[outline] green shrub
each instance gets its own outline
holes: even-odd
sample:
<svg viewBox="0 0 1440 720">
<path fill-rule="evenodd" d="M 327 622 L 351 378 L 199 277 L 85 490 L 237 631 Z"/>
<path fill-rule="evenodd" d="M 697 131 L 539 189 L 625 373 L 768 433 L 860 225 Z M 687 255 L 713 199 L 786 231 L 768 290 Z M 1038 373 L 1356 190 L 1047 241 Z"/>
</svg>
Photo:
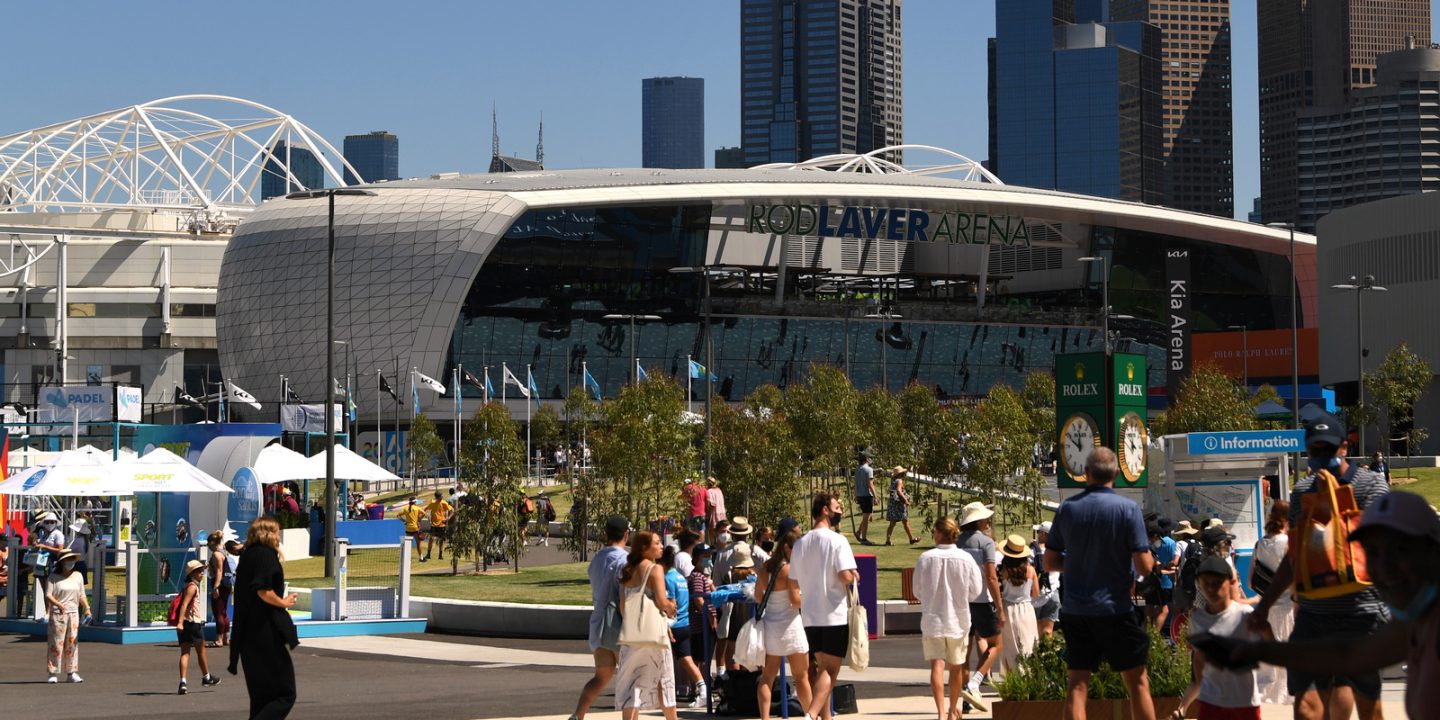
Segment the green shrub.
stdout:
<svg viewBox="0 0 1440 720">
<path fill-rule="evenodd" d="M 1065 661 L 1065 644 L 1062 636 L 1058 633 L 1038 641 L 1034 652 L 1021 660 L 1019 665 L 1008 672 L 998 686 L 997 691 L 1003 701 L 1057 701 L 1064 700 L 1068 673 Z M 1181 695 L 1189 684 L 1191 675 L 1188 645 L 1172 646 L 1151 626 L 1148 631 L 1150 637 L 1148 666 L 1151 695 L 1155 697 L 1171 697 Z M 1122 699 L 1127 696 L 1120 674 L 1103 662 L 1098 671 L 1092 675 L 1087 696 L 1093 699 Z"/>
</svg>

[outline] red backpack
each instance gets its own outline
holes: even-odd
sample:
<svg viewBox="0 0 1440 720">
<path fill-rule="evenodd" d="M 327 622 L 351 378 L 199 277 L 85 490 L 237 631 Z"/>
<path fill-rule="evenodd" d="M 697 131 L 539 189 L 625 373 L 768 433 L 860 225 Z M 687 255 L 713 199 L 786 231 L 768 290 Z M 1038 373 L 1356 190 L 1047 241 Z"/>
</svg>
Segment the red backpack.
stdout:
<svg viewBox="0 0 1440 720">
<path fill-rule="evenodd" d="M 167 614 L 167 623 L 171 626 L 179 627 L 183 616 L 183 611 L 182 606 L 186 593 L 183 591 L 172 599 Z"/>
</svg>

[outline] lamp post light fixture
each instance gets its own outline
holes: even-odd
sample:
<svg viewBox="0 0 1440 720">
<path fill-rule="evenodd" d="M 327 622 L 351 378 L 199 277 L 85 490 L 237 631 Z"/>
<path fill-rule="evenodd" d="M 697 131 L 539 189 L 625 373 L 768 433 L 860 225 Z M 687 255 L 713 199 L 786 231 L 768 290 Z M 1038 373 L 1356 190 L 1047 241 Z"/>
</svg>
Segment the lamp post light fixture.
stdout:
<svg viewBox="0 0 1440 720">
<path fill-rule="evenodd" d="M 1289 223 L 1267 223 L 1268 227 L 1289 229 L 1289 260 L 1291 272 L 1289 287 L 1291 323 L 1292 407 L 1292 417 L 1293 429 L 1300 429 L 1298 381 L 1298 274 L 1296 270 L 1295 253 L 1295 226 L 1293 222 Z M 1297 453 L 1296 458 L 1297 468 L 1299 456 Z"/>
<path fill-rule="evenodd" d="M 710 435 L 711 431 L 711 406 L 713 391 L 713 314 L 711 294 L 711 278 L 726 278 L 746 274 L 746 269 L 738 267 L 717 265 L 715 266 L 683 266 L 669 268 L 668 273 L 679 275 L 701 275 L 703 279 L 703 294 L 704 330 L 706 359 L 705 368 L 705 391 L 704 408 L 705 412 L 704 461 L 704 472 L 707 477 L 711 474 Z M 687 366 L 686 373 L 691 372 Z"/>
<path fill-rule="evenodd" d="M 630 366 L 629 373 L 633 379 L 633 384 L 638 384 L 639 378 L 636 369 L 637 358 L 636 353 L 635 328 L 637 320 L 643 322 L 660 320 L 661 316 L 645 314 L 635 314 L 614 313 L 604 315 L 601 319 L 610 321 L 625 320 L 629 321 L 630 357 Z"/>
<path fill-rule="evenodd" d="M 1231 325 L 1226 327 L 1229 330 L 1240 330 L 1242 333 L 1242 375 L 1247 394 L 1249 392 L 1248 371 L 1248 326 L 1244 325 Z"/>
<path fill-rule="evenodd" d="M 335 432 L 333 408 L 335 399 L 334 366 L 335 357 L 334 318 L 335 215 L 335 199 L 337 195 L 351 197 L 373 196 L 377 193 L 356 188 L 329 188 L 291 193 L 286 199 L 296 200 L 328 198 L 327 226 L 326 295 L 326 383 L 325 426 L 326 446 L 325 508 L 324 567 L 325 577 L 333 577 L 335 569 L 335 525 L 337 506 L 335 479 Z"/>
<path fill-rule="evenodd" d="M 1108 290 L 1111 264 L 1105 256 L 1085 256 L 1077 259 L 1083 263 L 1100 263 L 1102 267 L 1102 337 L 1105 354 L 1110 355 L 1112 351 L 1110 341 L 1109 323 L 1110 319 L 1110 308 Z"/>
<path fill-rule="evenodd" d="M 1363 410 L 1365 402 L 1364 387 L 1364 358 L 1365 354 L 1363 340 L 1362 303 L 1363 293 L 1368 291 L 1385 292 L 1389 289 L 1376 284 L 1375 276 L 1366 274 L 1361 278 L 1351 275 L 1348 282 L 1330 286 L 1334 289 L 1354 291 L 1356 299 L 1357 365 L 1357 412 L 1360 422 L 1357 423 L 1358 447 L 1354 449 L 1353 455 L 1358 458 L 1363 454 L 1365 436 Z"/>
</svg>

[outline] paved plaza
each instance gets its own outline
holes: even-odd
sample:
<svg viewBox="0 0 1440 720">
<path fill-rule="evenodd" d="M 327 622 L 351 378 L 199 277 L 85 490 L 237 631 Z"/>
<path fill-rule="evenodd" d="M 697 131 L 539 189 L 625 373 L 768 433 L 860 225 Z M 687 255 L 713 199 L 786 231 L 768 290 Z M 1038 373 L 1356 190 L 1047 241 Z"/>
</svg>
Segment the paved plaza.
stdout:
<svg viewBox="0 0 1440 720">
<path fill-rule="evenodd" d="M 432 720 L 477 720 L 487 718 L 566 718 L 590 670 L 583 642 L 460 637 L 429 634 L 306 640 L 294 653 L 300 697 L 291 717 L 344 720 L 422 717 Z M 215 688 L 199 687 L 199 672 L 192 662 L 190 695 L 175 696 L 177 650 L 173 644 L 126 646 L 86 643 L 81 646 L 82 685 L 45 685 L 43 641 L 7 635 L 0 638 L 0 708 L 6 717 L 42 717 L 53 720 L 130 717 L 141 718 L 245 717 L 247 704 L 243 678 L 223 672 L 226 655 L 216 655 L 213 667 L 225 681 Z M 864 673 L 843 672 L 842 681 L 856 683 L 861 714 L 846 717 L 898 719 L 932 717 L 927 674 L 922 667 L 918 637 L 893 637 L 872 642 L 872 667 Z M 1386 719 L 1406 718 L 1400 699 L 1401 682 L 1386 683 Z M 589 717 L 598 720 L 620 717 L 613 709 L 613 694 L 607 692 Z M 1266 706 L 1263 715 L 1268 720 L 1290 718 L 1289 707 Z M 682 717 L 701 718 L 704 712 L 681 710 Z M 966 717 L 989 717 L 978 713 Z"/>
</svg>

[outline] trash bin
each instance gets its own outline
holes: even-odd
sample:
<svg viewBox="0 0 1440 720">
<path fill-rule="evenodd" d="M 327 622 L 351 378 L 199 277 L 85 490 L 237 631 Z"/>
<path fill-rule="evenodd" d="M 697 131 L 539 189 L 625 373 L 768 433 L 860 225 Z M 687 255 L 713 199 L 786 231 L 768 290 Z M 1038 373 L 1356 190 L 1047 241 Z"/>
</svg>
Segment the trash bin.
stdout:
<svg viewBox="0 0 1440 720">
<path fill-rule="evenodd" d="M 381 504 L 371 504 L 367 506 L 368 516 L 368 520 L 380 520 L 384 519 L 384 506 Z"/>
</svg>

